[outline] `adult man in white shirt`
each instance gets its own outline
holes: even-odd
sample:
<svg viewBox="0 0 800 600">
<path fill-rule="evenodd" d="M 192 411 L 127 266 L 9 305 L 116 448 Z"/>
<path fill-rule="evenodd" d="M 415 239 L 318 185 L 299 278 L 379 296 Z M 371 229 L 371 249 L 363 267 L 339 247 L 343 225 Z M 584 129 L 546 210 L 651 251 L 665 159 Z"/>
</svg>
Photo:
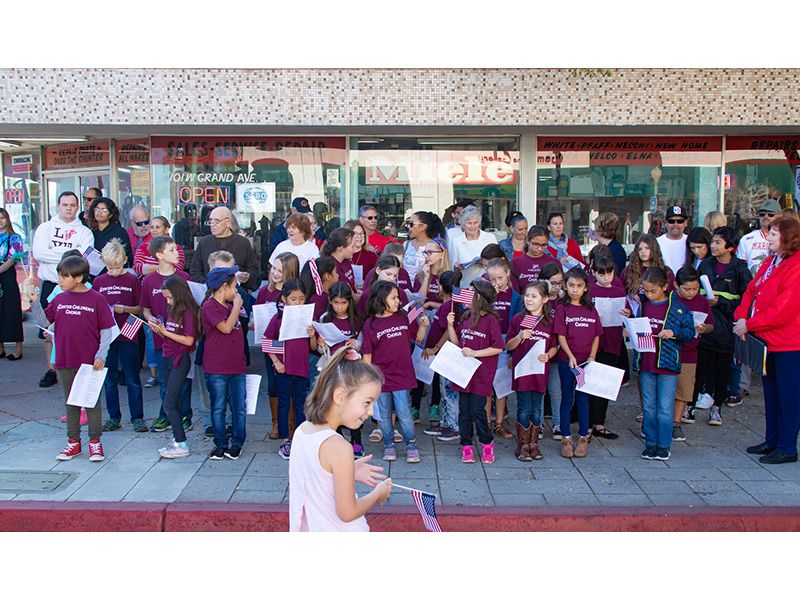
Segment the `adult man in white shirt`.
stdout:
<svg viewBox="0 0 800 600">
<path fill-rule="evenodd" d="M 38 265 L 38 276 L 41 281 L 39 300 L 43 308 L 47 308 L 48 298 L 58 284 L 58 276 L 57 267 L 64 253 L 74 249 L 82 251 L 94 244 L 94 237 L 92 231 L 78 220 L 79 200 L 76 194 L 70 190 L 60 193 L 57 202 L 58 214 L 38 227 L 35 232 L 32 247 L 32 254 Z M 49 368 L 39 383 L 39 387 L 51 387 L 57 383 L 57 375 L 50 362 L 52 342 L 45 338 L 44 348 Z"/>
<path fill-rule="evenodd" d="M 680 206 L 672 206 L 667 209 L 666 216 L 666 233 L 657 238 L 665 265 L 668 266 L 675 274 L 685 264 L 686 256 L 686 236 L 684 233 L 687 223 L 687 214 L 686 209 Z"/>
<path fill-rule="evenodd" d="M 781 211 L 780 205 L 778 201 L 773 199 L 767 199 L 761 206 L 758 212 L 760 228 L 749 233 L 741 238 L 737 251 L 737 257 L 743 260 L 747 261 L 748 268 L 754 276 L 769 253 L 769 243 L 767 239 L 767 235 L 772 222 L 777 218 Z"/>
</svg>

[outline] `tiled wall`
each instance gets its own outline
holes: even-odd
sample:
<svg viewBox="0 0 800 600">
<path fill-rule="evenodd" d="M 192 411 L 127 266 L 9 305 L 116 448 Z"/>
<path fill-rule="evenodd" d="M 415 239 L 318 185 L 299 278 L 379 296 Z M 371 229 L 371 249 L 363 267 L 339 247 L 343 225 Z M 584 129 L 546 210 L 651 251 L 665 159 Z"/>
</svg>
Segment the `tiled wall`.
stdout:
<svg viewBox="0 0 800 600">
<path fill-rule="evenodd" d="M 172 69 L 0 69 L 0 123 L 29 124 L 168 124 L 330 126 L 415 126 L 660 125 L 800 125 L 800 69 L 612 69 L 610 76 L 580 76 L 570 69 L 383 69 L 243 70 L 231 69 L 186 70 Z"/>
</svg>

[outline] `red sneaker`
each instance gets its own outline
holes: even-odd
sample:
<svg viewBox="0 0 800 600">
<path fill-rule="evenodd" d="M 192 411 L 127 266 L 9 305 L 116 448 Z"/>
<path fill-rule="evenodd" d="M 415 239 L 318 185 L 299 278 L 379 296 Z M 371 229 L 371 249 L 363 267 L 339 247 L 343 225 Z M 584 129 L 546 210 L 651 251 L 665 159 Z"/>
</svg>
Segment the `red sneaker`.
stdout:
<svg viewBox="0 0 800 600">
<path fill-rule="evenodd" d="M 57 455 L 56 460 L 62 461 L 71 460 L 73 457 L 81 454 L 81 444 L 79 440 L 68 439 L 67 444 L 60 454 Z"/>
<path fill-rule="evenodd" d="M 105 458 L 102 446 L 101 440 L 89 440 L 89 460 L 92 462 L 97 462 L 104 461 Z"/>
</svg>

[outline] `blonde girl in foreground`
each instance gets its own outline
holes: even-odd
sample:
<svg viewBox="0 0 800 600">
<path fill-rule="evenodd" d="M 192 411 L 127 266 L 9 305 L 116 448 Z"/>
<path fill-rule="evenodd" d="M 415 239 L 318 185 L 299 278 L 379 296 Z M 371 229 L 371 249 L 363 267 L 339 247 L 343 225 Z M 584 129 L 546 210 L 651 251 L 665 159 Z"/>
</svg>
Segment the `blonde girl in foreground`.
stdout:
<svg viewBox="0 0 800 600">
<path fill-rule="evenodd" d="M 305 404 L 306 421 L 295 431 L 289 465 L 290 489 L 290 531 L 370 531 L 364 515 L 377 503 L 383 505 L 391 493 L 391 480 L 382 475 L 383 468 L 369 464 L 372 454 L 355 461 L 351 444 L 335 431 L 341 426 L 357 430 L 373 413 L 374 403 L 380 395 L 383 377 L 377 368 L 360 360 L 349 360 L 345 357 L 352 349 L 345 347 L 335 353 L 318 377 L 315 385 Z M 354 489 L 357 481 L 375 488 L 360 499 Z"/>
</svg>

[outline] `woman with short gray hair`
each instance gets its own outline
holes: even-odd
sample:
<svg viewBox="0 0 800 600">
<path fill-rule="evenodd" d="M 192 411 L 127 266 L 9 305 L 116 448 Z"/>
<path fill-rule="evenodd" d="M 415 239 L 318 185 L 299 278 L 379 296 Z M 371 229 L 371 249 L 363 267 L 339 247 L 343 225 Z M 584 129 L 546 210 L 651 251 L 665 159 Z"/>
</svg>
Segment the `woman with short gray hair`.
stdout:
<svg viewBox="0 0 800 600">
<path fill-rule="evenodd" d="M 480 276 L 483 270 L 479 260 L 467 268 L 462 266 L 480 258 L 481 251 L 488 245 L 497 243 L 496 237 L 492 234 L 481 230 L 482 216 L 480 210 L 473 206 L 468 206 L 463 209 L 459 219 L 459 224 L 463 234 L 450 236 L 450 243 L 449 252 L 455 268 L 462 271 L 461 286 L 468 287 L 472 281 Z"/>
</svg>

